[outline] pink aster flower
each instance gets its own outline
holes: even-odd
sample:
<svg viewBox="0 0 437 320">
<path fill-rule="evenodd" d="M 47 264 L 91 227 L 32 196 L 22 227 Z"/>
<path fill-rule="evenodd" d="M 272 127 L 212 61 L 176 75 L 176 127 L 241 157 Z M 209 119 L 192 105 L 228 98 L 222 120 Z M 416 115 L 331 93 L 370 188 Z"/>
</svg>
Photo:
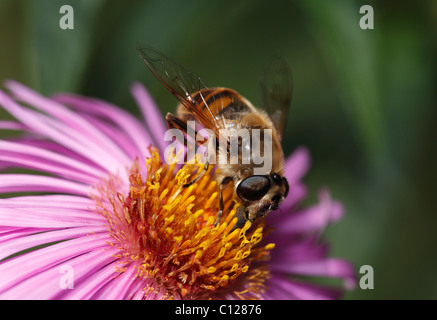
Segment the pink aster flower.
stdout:
<svg viewBox="0 0 437 320">
<path fill-rule="evenodd" d="M 290 185 L 290 193 L 278 212 L 271 213 L 267 220 L 235 230 L 235 206 L 230 193 L 225 193 L 225 213 L 219 225 L 213 226 L 218 209 L 217 196 L 218 187 L 212 170 L 189 188 L 181 189 L 182 181 L 194 171 L 196 166 L 167 165 L 159 159 L 165 148 L 163 138 L 166 129 L 161 115 L 146 90 L 139 84 L 133 84 L 132 93 L 142 112 L 142 121 L 123 110 L 104 101 L 68 94 L 61 94 L 47 98 L 14 81 L 7 81 L 8 94 L 0 90 L 0 105 L 17 120 L 0 122 L 0 130 L 11 130 L 19 133 L 0 140 L 0 223 L 0 299 L 233 299 L 248 298 L 271 299 L 326 299 L 339 298 L 345 287 L 353 287 L 355 271 L 348 261 L 328 257 L 328 248 L 321 238 L 321 233 L 328 225 L 342 218 L 343 208 L 339 201 L 332 200 L 327 189 L 319 192 L 319 203 L 306 209 L 298 206 L 307 193 L 301 178 L 309 168 L 309 154 L 304 148 L 298 149 L 286 160 L 285 175 Z M 305 277 L 340 278 L 344 283 L 336 287 L 318 285 Z M 24 168 L 26 173 L 11 173 L 10 168 Z M 34 195 L 19 195 L 24 192 Z"/>
</svg>

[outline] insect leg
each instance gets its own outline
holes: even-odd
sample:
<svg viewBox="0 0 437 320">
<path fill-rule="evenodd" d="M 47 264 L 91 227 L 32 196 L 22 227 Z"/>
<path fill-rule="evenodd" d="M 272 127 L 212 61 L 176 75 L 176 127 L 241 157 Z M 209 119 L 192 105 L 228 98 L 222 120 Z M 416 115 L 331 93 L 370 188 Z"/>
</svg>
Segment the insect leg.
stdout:
<svg viewBox="0 0 437 320">
<path fill-rule="evenodd" d="M 215 224 L 215 226 L 217 226 L 220 220 L 224 209 L 223 194 L 223 187 L 233 180 L 233 177 L 229 176 L 225 177 L 224 177 L 221 182 L 219 188 L 220 195 L 219 206 L 219 210 Z"/>
<path fill-rule="evenodd" d="M 208 169 L 209 167 L 209 162 L 207 161 L 204 166 L 204 167 L 200 173 L 191 181 L 183 185 L 183 188 L 186 188 L 197 182 L 203 175 Z"/>
<path fill-rule="evenodd" d="M 168 113 L 165 118 L 167 125 L 170 129 L 178 129 L 184 132 L 184 140 L 182 141 L 178 141 L 184 145 L 186 145 L 187 141 L 187 136 L 186 138 L 187 132 L 187 125 L 181 120 L 170 113 Z"/>
<path fill-rule="evenodd" d="M 241 206 L 239 206 L 237 210 L 236 217 L 237 215 L 237 222 L 234 226 L 230 232 L 230 233 L 236 229 L 238 228 L 242 228 L 245 225 L 246 221 L 251 221 L 252 223 L 252 220 L 248 219 L 247 213 L 245 209 Z"/>
<path fill-rule="evenodd" d="M 188 130 L 186 122 L 177 117 L 170 113 L 169 112 L 166 116 L 166 121 L 169 127 L 172 128 L 178 129 L 184 132 L 184 142 L 187 142 L 188 136 L 187 130 L 188 132 Z M 201 172 L 191 181 L 183 185 L 183 188 L 186 188 L 197 182 L 209 168 L 209 161 L 208 159 L 205 163 L 203 168 Z M 198 134 L 195 130 L 194 132 L 195 136 L 193 137 L 189 137 L 194 140 Z M 187 144 L 188 146 L 192 144 Z"/>
</svg>

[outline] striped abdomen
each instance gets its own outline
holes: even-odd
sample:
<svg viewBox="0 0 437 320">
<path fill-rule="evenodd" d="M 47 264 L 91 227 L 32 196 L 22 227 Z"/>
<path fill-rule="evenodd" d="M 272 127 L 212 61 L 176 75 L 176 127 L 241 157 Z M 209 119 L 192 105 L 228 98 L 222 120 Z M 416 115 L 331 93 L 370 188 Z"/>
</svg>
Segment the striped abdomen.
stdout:
<svg viewBox="0 0 437 320">
<path fill-rule="evenodd" d="M 248 101 L 235 91 L 227 88 L 213 88 L 209 89 L 203 89 L 193 94 L 192 97 L 197 103 L 201 112 L 220 128 L 224 128 L 223 119 L 230 120 L 239 121 L 243 115 L 253 111 L 254 108 L 250 105 Z"/>
</svg>

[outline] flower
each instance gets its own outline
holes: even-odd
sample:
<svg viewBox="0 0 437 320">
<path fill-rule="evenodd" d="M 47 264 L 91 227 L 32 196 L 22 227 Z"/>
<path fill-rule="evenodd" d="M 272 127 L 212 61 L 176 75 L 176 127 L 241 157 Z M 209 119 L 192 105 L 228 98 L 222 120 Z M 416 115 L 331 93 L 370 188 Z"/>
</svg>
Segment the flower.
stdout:
<svg viewBox="0 0 437 320">
<path fill-rule="evenodd" d="M 180 187 L 198 168 L 194 165 L 178 166 L 164 163 L 160 157 L 165 147 L 163 139 L 165 129 L 161 115 L 146 90 L 139 84 L 133 84 L 132 93 L 143 114 L 143 122 L 121 109 L 104 101 L 70 94 L 61 94 L 47 98 L 16 82 L 6 81 L 9 94 L 0 90 L 0 105 L 14 117 L 17 121 L 0 121 L 0 130 L 12 130 L 18 133 L 0 141 L 0 192 L 3 196 L 0 202 L 0 299 L 292 299 L 316 299 L 339 298 L 344 289 L 340 286 L 330 287 L 315 284 L 305 277 L 326 277 L 342 279 L 346 288 L 354 285 L 355 270 L 348 261 L 328 257 L 328 247 L 321 239 L 321 233 L 327 225 L 340 219 L 343 214 L 342 204 L 332 200 L 326 188 L 320 192 L 320 203 L 302 210 L 298 205 L 307 192 L 301 180 L 310 165 L 307 149 L 297 149 L 285 162 L 285 175 L 290 185 L 290 193 L 278 212 L 271 213 L 265 221 L 247 222 L 243 228 L 233 230 L 236 221 L 234 217 L 238 204 L 234 205 L 231 187 L 224 192 L 225 212 L 218 226 L 213 225 L 218 209 L 218 186 L 212 169 L 188 189 Z M 25 168 L 32 172 L 14 173 L 12 168 Z M 16 195 L 23 192 L 33 195 Z"/>
</svg>

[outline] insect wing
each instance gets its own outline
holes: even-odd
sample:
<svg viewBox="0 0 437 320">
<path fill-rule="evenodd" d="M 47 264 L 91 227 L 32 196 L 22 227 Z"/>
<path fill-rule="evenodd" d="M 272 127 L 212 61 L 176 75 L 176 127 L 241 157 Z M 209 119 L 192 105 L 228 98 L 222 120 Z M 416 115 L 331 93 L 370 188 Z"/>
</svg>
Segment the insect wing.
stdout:
<svg viewBox="0 0 437 320">
<path fill-rule="evenodd" d="M 216 124 L 214 118 L 204 112 L 201 107 L 198 101 L 192 98 L 193 94 L 202 90 L 208 89 L 203 80 L 198 76 L 164 55 L 152 49 L 138 45 L 136 46 L 140 56 L 154 75 L 187 109 L 190 112 L 206 127 L 218 132 L 218 129 Z"/>
<path fill-rule="evenodd" d="M 282 138 L 292 99 L 292 73 L 286 61 L 281 58 L 276 58 L 267 65 L 262 76 L 259 86 L 262 106 L 268 113 L 280 137 Z"/>
</svg>

